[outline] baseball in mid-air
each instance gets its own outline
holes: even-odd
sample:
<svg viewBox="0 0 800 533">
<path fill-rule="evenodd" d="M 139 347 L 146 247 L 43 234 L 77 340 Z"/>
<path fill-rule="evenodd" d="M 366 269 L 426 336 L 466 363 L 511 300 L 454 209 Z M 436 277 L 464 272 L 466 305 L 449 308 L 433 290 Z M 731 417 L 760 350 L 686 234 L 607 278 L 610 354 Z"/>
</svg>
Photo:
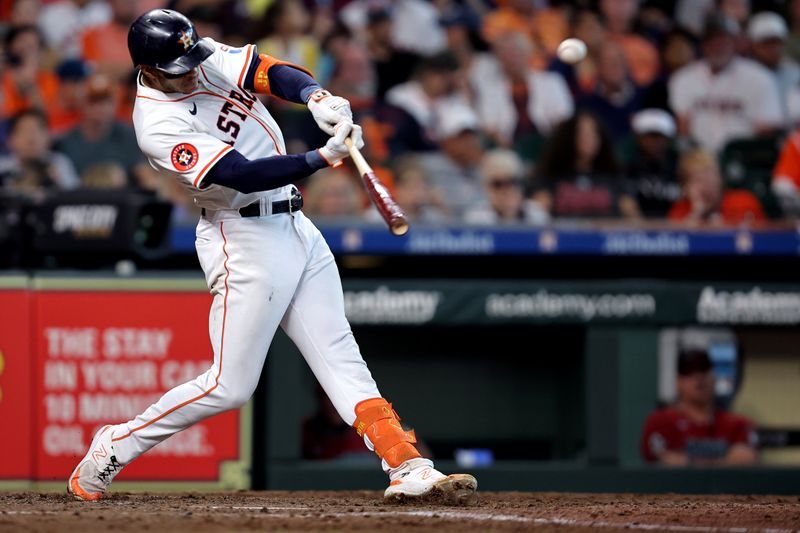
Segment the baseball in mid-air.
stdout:
<svg viewBox="0 0 800 533">
<path fill-rule="evenodd" d="M 557 50 L 557 56 L 562 61 L 569 64 L 574 64 L 586 58 L 587 50 L 586 44 L 582 40 L 575 38 L 569 38 L 560 43 Z"/>
</svg>

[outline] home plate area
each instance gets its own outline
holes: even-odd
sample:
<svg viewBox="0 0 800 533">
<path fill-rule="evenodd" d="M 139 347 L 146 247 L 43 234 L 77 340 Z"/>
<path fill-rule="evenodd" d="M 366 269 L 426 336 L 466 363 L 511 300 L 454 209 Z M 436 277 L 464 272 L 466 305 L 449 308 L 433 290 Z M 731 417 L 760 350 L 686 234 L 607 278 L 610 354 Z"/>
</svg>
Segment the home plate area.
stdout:
<svg viewBox="0 0 800 533">
<path fill-rule="evenodd" d="M 0 532 L 110 531 L 121 532 L 163 531 L 173 533 L 284 531 L 429 531 L 439 533 L 454 531 L 622 531 L 728 532 L 732 533 L 800 531 L 800 497 L 635 495 L 492 492 L 480 493 L 476 502 L 466 508 L 406 502 L 384 503 L 379 492 L 329 492 L 128 493 L 115 492 L 101 502 L 89 503 L 72 500 L 66 493 L 0 492 Z"/>
</svg>

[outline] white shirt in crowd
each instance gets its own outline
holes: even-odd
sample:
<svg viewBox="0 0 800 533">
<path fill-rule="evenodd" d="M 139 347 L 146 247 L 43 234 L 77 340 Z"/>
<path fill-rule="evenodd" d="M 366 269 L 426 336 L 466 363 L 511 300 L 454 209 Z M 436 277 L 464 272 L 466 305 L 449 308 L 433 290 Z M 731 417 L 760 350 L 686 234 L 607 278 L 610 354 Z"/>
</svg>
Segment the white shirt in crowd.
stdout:
<svg viewBox="0 0 800 533">
<path fill-rule="evenodd" d="M 78 58 L 81 53 L 80 37 L 83 31 L 91 27 L 109 23 L 112 18 L 112 11 L 110 5 L 106 2 L 98 0 L 91 0 L 80 7 L 76 2 L 63 0 L 44 5 L 38 20 L 39 27 L 49 48 L 57 49 L 62 57 Z"/>
<path fill-rule="evenodd" d="M 754 136 L 759 128 L 781 128 L 784 122 L 783 111 L 776 81 L 772 74 L 764 67 L 749 59 L 736 57 L 721 71 L 714 75 L 707 63 L 702 60 L 691 63 L 675 73 L 669 81 L 669 91 L 670 105 L 680 118 L 688 120 L 690 136 L 702 146 L 715 153 L 719 152 L 728 141 L 737 138 Z"/>
<path fill-rule="evenodd" d="M 484 130 L 493 132 L 507 139 L 512 139 L 518 119 L 517 112 L 513 102 L 510 82 L 504 74 L 498 62 L 488 54 L 477 57 L 469 74 L 470 83 L 475 93 L 475 106 Z M 529 98 L 527 108 L 529 117 L 541 134 L 546 135 L 560 122 L 572 116 L 574 109 L 573 101 L 568 86 L 560 75 L 556 73 L 531 69 L 527 75 Z"/>
</svg>

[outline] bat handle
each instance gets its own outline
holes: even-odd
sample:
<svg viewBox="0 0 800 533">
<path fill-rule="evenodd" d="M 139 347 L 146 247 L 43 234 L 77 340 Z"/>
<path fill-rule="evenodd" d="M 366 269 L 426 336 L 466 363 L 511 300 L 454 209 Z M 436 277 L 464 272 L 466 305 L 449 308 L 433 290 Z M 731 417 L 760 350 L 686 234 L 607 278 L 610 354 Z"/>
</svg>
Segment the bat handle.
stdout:
<svg viewBox="0 0 800 533">
<path fill-rule="evenodd" d="M 351 158 L 358 169 L 362 174 L 366 173 L 373 172 L 373 170 L 369 164 L 365 159 L 358 148 L 355 145 L 351 137 L 347 137 L 344 142 L 348 149 L 350 154 Z"/>
</svg>

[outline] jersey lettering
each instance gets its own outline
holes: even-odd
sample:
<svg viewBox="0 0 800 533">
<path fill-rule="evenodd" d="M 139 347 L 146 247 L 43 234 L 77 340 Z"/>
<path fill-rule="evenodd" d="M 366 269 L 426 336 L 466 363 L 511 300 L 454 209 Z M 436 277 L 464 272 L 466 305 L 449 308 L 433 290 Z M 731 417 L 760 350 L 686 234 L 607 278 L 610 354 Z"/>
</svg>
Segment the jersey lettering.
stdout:
<svg viewBox="0 0 800 533">
<path fill-rule="evenodd" d="M 239 133 L 240 129 L 240 125 L 233 120 L 226 120 L 225 115 L 219 115 L 218 119 L 217 124 L 218 129 L 225 133 L 229 133 L 233 139 L 236 139 Z"/>
<path fill-rule="evenodd" d="M 247 96 L 235 90 L 231 90 L 229 95 L 232 99 L 237 101 L 245 105 L 248 110 L 252 110 L 252 107 L 256 100 Z"/>
</svg>

